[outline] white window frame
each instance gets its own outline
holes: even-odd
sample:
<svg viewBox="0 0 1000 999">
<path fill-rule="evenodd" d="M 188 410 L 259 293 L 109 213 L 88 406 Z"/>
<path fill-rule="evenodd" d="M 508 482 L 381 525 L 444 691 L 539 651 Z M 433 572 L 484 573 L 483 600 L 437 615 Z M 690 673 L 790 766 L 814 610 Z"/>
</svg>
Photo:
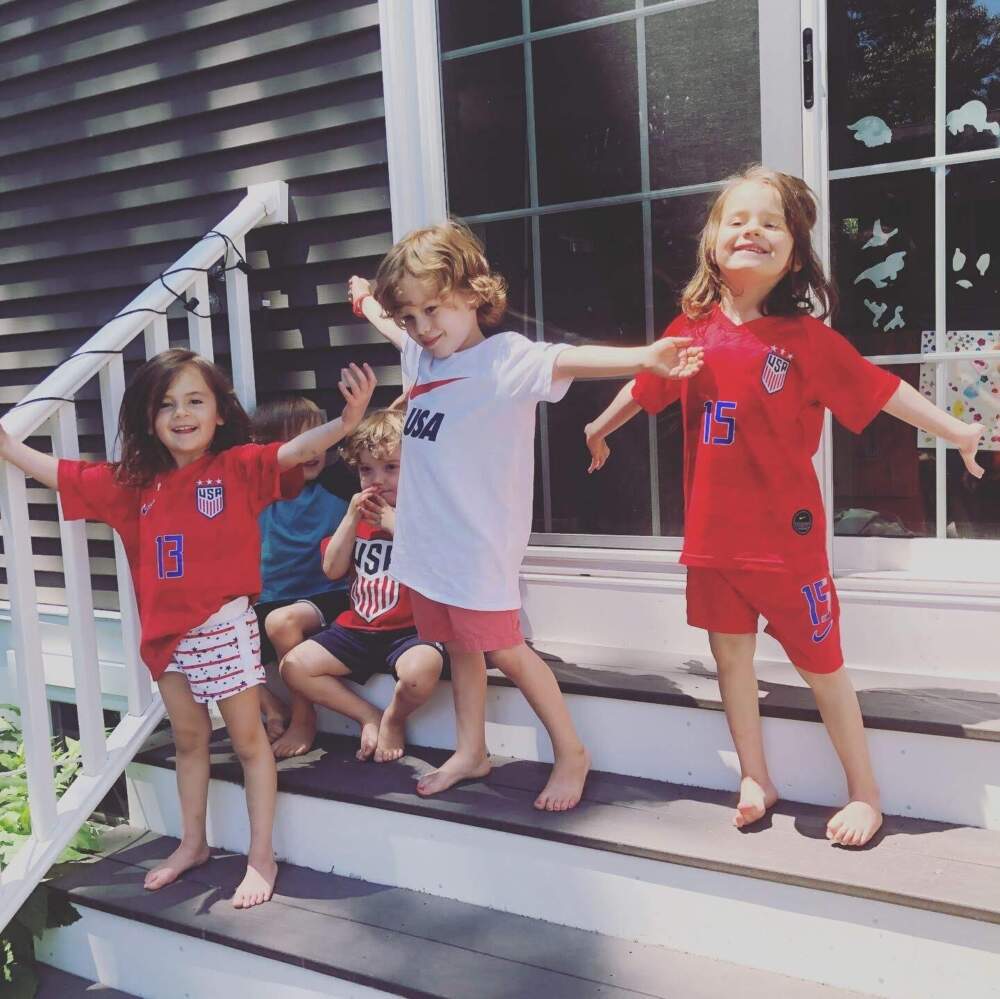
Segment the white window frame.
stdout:
<svg viewBox="0 0 1000 999">
<path fill-rule="evenodd" d="M 946 171 L 952 165 L 1000 159 L 1000 149 L 950 154 L 946 152 L 947 76 L 947 0 L 935 0 L 935 150 L 932 156 L 868 166 L 831 170 L 829 166 L 829 108 L 827 38 L 827 0 L 801 0 L 801 28 L 813 28 L 816 100 L 812 110 L 803 109 L 804 178 L 818 192 L 822 206 L 816 237 L 827 273 L 831 270 L 830 183 L 834 180 L 927 169 L 934 172 L 934 261 L 936 353 L 868 356 L 869 360 L 882 366 L 900 364 L 942 364 L 972 356 L 983 360 L 1000 359 L 1000 350 L 972 353 L 946 350 L 948 275 L 946 232 Z M 950 583 L 994 594 L 1000 586 L 1000 540 L 947 539 L 947 505 L 946 444 L 938 438 L 935 447 L 936 537 L 907 539 L 834 537 L 833 532 L 833 440 L 831 415 L 827 411 L 817 461 L 827 519 L 828 543 L 833 574 L 839 580 L 849 578 L 858 584 L 924 581 L 938 589 Z M 946 398 L 946 379 L 936 379 L 937 405 L 944 409 Z"/>
</svg>

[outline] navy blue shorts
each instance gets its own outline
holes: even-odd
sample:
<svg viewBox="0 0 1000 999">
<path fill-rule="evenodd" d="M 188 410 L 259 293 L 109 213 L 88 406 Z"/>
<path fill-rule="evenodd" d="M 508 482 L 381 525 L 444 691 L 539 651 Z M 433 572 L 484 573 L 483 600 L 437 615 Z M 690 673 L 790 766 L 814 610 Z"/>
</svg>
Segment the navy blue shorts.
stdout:
<svg viewBox="0 0 1000 999">
<path fill-rule="evenodd" d="M 335 622 L 322 631 L 310 637 L 311 641 L 316 642 L 348 668 L 351 680 L 364 685 L 374 673 L 387 673 L 397 677 L 395 666 L 400 657 L 408 650 L 421 645 L 430 646 L 441 654 L 443 663 L 442 676 L 448 671 L 448 654 L 442 644 L 420 639 L 415 628 L 381 631 L 371 631 L 344 627 Z"/>
</svg>

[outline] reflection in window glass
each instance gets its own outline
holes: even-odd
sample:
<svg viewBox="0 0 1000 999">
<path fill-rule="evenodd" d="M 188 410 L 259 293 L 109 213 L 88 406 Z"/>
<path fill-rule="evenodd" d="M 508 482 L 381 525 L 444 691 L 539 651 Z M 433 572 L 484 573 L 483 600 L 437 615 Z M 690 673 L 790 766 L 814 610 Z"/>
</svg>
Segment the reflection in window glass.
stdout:
<svg viewBox="0 0 1000 999">
<path fill-rule="evenodd" d="M 948 48 L 947 90 L 946 148 L 949 153 L 1000 147 L 1000 0 L 948 0 Z"/>
<path fill-rule="evenodd" d="M 531 30 L 539 30 L 596 17 L 634 9 L 634 0 L 531 0 L 530 6 Z"/>
<path fill-rule="evenodd" d="M 641 210 L 637 204 L 543 217 L 542 222 L 542 260 L 546 339 L 573 342 L 594 340 L 620 347 L 645 343 L 643 320 Z M 577 382 L 562 402 L 548 408 L 553 530 L 566 533 L 647 534 L 651 531 L 648 422 L 639 416 L 612 437 L 613 458 L 602 472 L 587 476 L 588 461 L 582 429 L 613 399 L 621 383 Z"/>
<path fill-rule="evenodd" d="M 836 54 L 836 72 L 831 72 L 829 83 L 829 133 L 830 165 L 832 169 L 909 159 L 933 154 L 935 27 L 935 1 L 931 0 L 848 0 L 828 5 L 828 51 Z"/>
<path fill-rule="evenodd" d="M 631 22 L 567 34 L 532 44 L 535 97 L 536 138 L 540 203 L 549 204 L 632 192 L 640 188 L 638 110 L 635 27 Z"/>
<path fill-rule="evenodd" d="M 519 45 L 487 53 L 445 61 L 442 65 L 443 102 L 450 211 L 461 215 L 523 207 L 529 202 L 527 174 L 524 74 L 523 51 Z"/>
<path fill-rule="evenodd" d="M 917 430 L 886 414 L 879 414 L 861 434 L 855 435 L 834 421 L 833 451 L 834 511 L 834 533 L 843 536 L 879 536 L 900 537 L 933 536 L 935 532 L 935 453 L 933 448 L 918 448 Z M 889 368 L 916 388 L 919 382 L 919 365 L 908 365 Z"/>
<path fill-rule="evenodd" d="M 527 218 L 515 220 L 472 225 L 473 230 L 483 242 L 486 254 L 492 269 L 506 279 L 508 287 L 508 308 L 497 330 L 513 330 L 535 339 L 535 319 L 533 273 L 530 222 Z"/>
<path fill-rule="evenodd" d="M 947 326 L 949 330 L 989 330 L 1000 326 L 1000 210 L 1000 161 L 993 160 L 980 163 L 955 166 L 948 172 L 946 183 Z"/>
<path fill-rule="evenodd" d="M 719 0 L 646 17 L 646 44 L 651 188 L 657 189 L 718 180 L 761 157 L 759 102 L 759 53 L 757 3 L 743 0 Z"/>
<path fill-rule="evenodd" d="M 833 318 L 833 323 L 863 354 L 920 353 L 921 331 L 934 328 L 934 263 L 933 178 L 930 171 L 893 173 L 831 182 L 830 189 L 830 223 L 833 272 L 841 303 Z"/>
<path fill-rule="evenodd" d="M 654 320 L 657 336 L 678 315 L 680 295 L 696 268 L 698 240 L 714 198 L 714 194 L 670 198 L 652 204 L 652 243 L 654 298 Z"/>
<path fill-rule="evenodd" d="M 522 0 L 491 0 L 487 3 L 464 0 L 438 0 L 440 39 L 441 50 L 445 52 L 451 50 L 522 34 Z"/>
</svg>

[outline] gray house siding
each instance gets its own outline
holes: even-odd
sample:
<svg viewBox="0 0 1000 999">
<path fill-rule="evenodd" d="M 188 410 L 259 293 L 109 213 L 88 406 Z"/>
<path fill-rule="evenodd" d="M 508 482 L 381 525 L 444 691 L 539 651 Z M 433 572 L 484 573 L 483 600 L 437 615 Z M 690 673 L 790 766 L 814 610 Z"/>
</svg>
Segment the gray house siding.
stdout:
<svg viewBox="0 0 1000 999">
<path fill-rule="evenodd" d="M 247 237 L 258 401 L 283 392 L 301 392 L 333 412 L 339 369 L 347 360 L 363 358 L 376 365 L 383 384 L 376 401 L 389 401 L 398 382 L 397 357 L 365 324 L 354 318 L 346 302 L 346 280 L 353 271 L 369 272 L 391 243 L 377 10 L 373 0 L 224 0 L 212 4 L 196 0 L 13 0 L 0 5 L 0 414 L 8 409 L 236 204 L 249 184 L 284 179 L 290 191 L 290 224 L 256 230 Z M 30 493 L 36 578 L 42 602 L 62 603 L 62 579 L 54 495 L 36 486 Z M 93 523 L 88 526 L 97 608 L 117 608 L 110 530 Z M 79 408 L 84 456 L 103 457 L 96 383 L 81 392 Z M 216 359 L 226 368 L 229 362 L 222 285 L 213 299 Z M 187 345 L 187 322 L 179 305 L 170 324 L 171 343 Z M 129 372 L 144 358 L 141 337 L 125 356 Z M 5 558 L 0 554 L 0 600 L 7 596 Z"/>
</svg>

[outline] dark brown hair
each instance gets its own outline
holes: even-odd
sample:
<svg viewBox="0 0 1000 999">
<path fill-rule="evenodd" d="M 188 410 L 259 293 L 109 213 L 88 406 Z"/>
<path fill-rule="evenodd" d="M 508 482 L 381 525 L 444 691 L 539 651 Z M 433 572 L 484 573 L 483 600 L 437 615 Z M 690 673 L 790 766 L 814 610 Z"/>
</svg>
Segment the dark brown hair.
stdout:
<svg viewBox="0 0 1000 999">
<path fill-rule="evenodd" d="M 192 351 L 180 349 L 171 349 L 157 354 L 138 369 L 124 392 L 119 418 L 118 434 L 121 445 L 121 458 L 116 468 L 116 478 L 123 484 L 142 487 L 150 484 L 157 474 L 173 469 L 175 464 L 171 455 L 155 434 L 154 423 L 157 412 L 171 384 L 185 367 L 194 367 L 201 373 L 215 398 L 219 417 L 224 421 L 217 428 L 210 446 L 210 452 L 217 453 L 250 440 L 250 420 L 235 394 L 228 377 L 222 369 Z"/>
<path fill-rule="evenodd" d="M 507 284 L 502 276 L 491 271 L 482 243 L 469 228 L 457 220 L 451 219 L 444 223 L 410 232 L 394 245 L 379 264 L 373 283 L 373 296 L 388 316 L 395 317 L 401 306 L 400 281 L 408 275 L 432 288 L 434 294 L 443 296 L 453 292 L 471 292 L 478 298 L 477 315 L 480 325 L 495 326 L 504 315 L 507 305 Z"/>
<path fill-rule="evenodd" d="M 288 441 L 303 431 L 324 423 L 322 412 L 314 402 L 303 396 L 288 396 L 267 402 L 257 407 L 252 417 L 251 430 L 253 441 L 262 444 Z"/>
<path fill-rule="evenodd" d="M 754 165 L 728 178 L 711 208 L 700 238 L 696 271 L 682 292 L 681 309 L 691 319 L 704 319 L 721 299 L 723 282 L 714 254 L 715 247 L 727 196 L 738 185 L 752 181 L 764 183 L 774 188 L 779 195 L 786 224 L 793 238 L 792 266 L 768 295 L 761 307 L 763 315 L 791 315 L 811 313 L 817 305 L 821 319 L 827 316 L 836 308 L 836 291 L 824 275 L 822 266 L 813 249 L 811 233 L 817 218 L 816 196 L 804 181 L 791 175 Z"/>
</svg>

